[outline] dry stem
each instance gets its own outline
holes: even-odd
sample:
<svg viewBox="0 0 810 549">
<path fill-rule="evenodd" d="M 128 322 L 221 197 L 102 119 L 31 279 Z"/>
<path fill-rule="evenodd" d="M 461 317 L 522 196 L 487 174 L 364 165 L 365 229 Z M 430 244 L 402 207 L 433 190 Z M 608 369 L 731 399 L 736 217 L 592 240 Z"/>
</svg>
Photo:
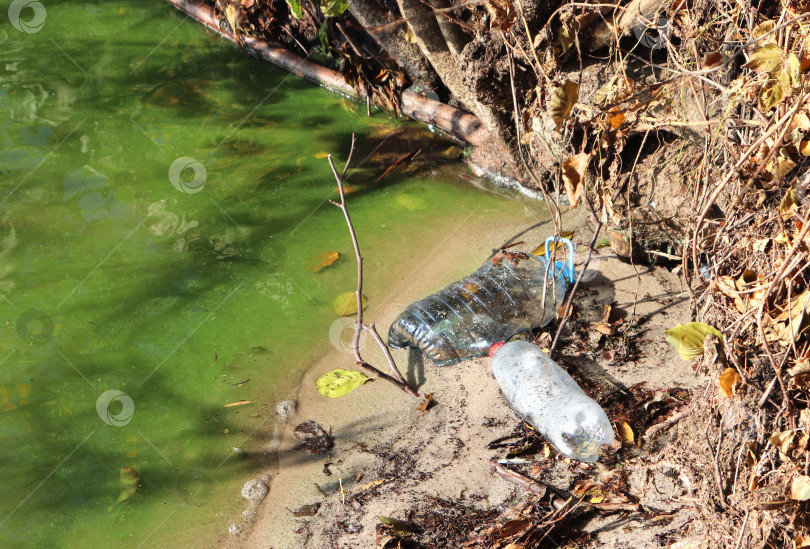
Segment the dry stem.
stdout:
<svg viewBox="0 0 810 549">
<path fill-rule="evenodd" d="M 355 321 L 355 333 L 353 341 L 353 349 L 355 360 L 357 365 L 371 371 L 380 377 L 392 383 L 411 396 L 419 397 L 418 393 L 410 387 L 399 371 L 391 355 L 390 351 L 377 332 L 373 323 L 368 327 L 363 325 L 362 287 L 363 281 L 362 257 L 356 235 L 346 203 L 343 182 L 355 148 L 355 137 L 353 133 L 350 151 L 342 172 L 339 176 L 331 156 L 328 154 L 328 161 L 338 186 L 340 202 L 330 200 L 330 202 L 342 210 L 348 226 L 357 262 L 357 287 L 356 291 L 357 309 L 357 317 Z M 388 362 L 394 377 L 389 376 L 365 361 L 360 354 L 359 345 L 360 336 L 363 329 L 368 330 L 381 348 Z"/>
</svg>

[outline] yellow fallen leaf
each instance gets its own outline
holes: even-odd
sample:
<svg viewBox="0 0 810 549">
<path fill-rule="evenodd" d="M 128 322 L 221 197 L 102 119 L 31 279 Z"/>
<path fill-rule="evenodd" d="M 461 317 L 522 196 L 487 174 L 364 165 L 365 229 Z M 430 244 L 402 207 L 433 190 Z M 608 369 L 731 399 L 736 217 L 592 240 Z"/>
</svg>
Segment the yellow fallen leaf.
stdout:
<svg viewBox="0 0 810 549">
<path fill-rule="evenodd" d="M 741 380 L 739 373 L 733 368 L 727 368 L 721 375 L 718 381 L 721 392 L 728 398 L 732 397 L 736 392 Z"/>
<path fill-rule="evenodd" d="M 327 158 L 329 155 L 329 153 L 325 152 L 319 152 L 315 154 L 315 158 L 320 159 Z"/>
<path fill-rule="evenodd" d="M 722 333 L 712 326 L 704 323 L 696 322 L 690 322 L 685 324 L 680 324 L 666 331 L 667 339 L 678 351 L 682 358 L 686 360 L 691 360 L 703 354 L 705 336 L 711 334 L 716 335 L 722 344 L 724 338 Z"/>
<path fill-rule="evenodd" d="M 340 316 L 348 316 L 357 314 L 358 310 L 356 297 L 356 293 L 353 291 L 348 291 L 337 296 L 333 301 L 333 310 Z M 367 301 L 365 296 L 362 296 L 361 300 L 363 309 L 365 309 L 367 305 Z"/>
<path fill-rule="evenodd" d="M 622 441 L 634 444 L 635 438 L 634 433 L 632 429 L 627 422 L 621 421 L 616 424 L 618 434 Z"/>
<path fill-rule="evenodd" d="M 330 398 L 337 398 L 342 397 L 368 382 L 370 379 L 362 373 L 358 371 L 349 371 L 342 369 L 338 369 L 323 375 L 316 380 L 316 387 L 319 393 Z"/>
<path fill-rule="evenodd" d="M 318 255 L 308 268 L 309 271 L 314 272 L 319 272 L 336 262 L 340 256 L 339 252 L 333 251 L 327 251 Z"/>
<path fill-rule="evenodd" d="M 531 252 L 532 255 L 541 256 L 546 256 L 545 243 L 539 246 Z M 572 231 L 561 231 L 559 235 L 561 238 L 565 238 L 570 240 L 574 234 Z M 552 251 L 563 245 L 560 241 L 552 241 L 549 246 L 549 250 Z"/>
</svg>

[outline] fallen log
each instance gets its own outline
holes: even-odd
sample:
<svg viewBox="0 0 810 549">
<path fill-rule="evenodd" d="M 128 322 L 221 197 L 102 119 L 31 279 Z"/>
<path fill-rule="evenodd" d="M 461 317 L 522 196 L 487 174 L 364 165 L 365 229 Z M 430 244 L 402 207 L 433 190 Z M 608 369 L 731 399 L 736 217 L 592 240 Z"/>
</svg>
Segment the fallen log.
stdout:
<svg viewBox="0 0 810 549">
<path fill-rule="evenodd" d="M 402 92 L 399 108 L 402 113 L 410 118 L 433 126 L 473 146 L 489 149 L 494 141 L 491 135 L 476 116 L 411 91 Z M 283 44 L 242 35 L 241 42 L 245 51 L 252 56 L 264 60 L 324 87 L 353 99 L 364 102 L 369 99 L 365 93 L 357 90 L 348 83 L 340 73 L 312 62 L 291 52 Z M 200 0 L 166 0 L 171 4 L 229 40 L 237 42 L 236 36 L 221 28 L 213 7 L 204 3 Z M 501 169 L 482 167 L 485 172 L 501 173 Z"/>
</svg>

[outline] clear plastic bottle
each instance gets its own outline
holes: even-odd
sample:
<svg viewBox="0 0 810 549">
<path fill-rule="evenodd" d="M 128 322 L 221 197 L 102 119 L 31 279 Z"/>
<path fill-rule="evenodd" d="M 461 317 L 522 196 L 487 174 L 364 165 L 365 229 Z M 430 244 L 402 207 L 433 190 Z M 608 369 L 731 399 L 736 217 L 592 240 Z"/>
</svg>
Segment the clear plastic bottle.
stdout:
<svg viewBox="0 0 810 549">
<path fill-rule="evenodd" d="M 581 389 L 570 375 L 534 345 L 525 341 L 513 341 L 496 350 L 491 361 L 492 372 L 511 408 L 523 419 L 531 425 L 562 454 L 570 458 L 588 462 L 597 462 L 600 446 L 613 443 L 614 437 L 611 423 L 603 409 Z"/>
<path fill-rule="evenodd" d="M 574 279 L 573 256 L 573 245 L 567 238 L 549 237 L 545 242 L 546 253 L 545 257 L 519 253 L 505 252 L 497 254 L 469 276 L 446 287 L 440 291 L 409 305 L 391 325 L 388 335 L 389 346 L 396 349 L 411 347 L 421 350 L 439 366 L 450 365 L 470 357 L 485 355 L 493 343 L 505 340 L 514 335 L 549 323 L 564 300 L 568 288 Z M 566 262 L 550 262 L 549 244 L 559 240 L 569 248 Z"/>
</svg>

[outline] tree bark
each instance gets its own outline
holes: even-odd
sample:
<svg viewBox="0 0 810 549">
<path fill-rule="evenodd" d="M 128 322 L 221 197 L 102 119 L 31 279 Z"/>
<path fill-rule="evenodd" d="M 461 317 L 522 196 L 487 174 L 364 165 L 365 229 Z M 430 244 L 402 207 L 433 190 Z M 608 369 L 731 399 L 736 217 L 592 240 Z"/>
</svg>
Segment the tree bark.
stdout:
<svg viewBox="0 0 810 549">
<path fill-rule="evenodd" d="M 382 47 L 408 76 L 412 82 L 419 83 L 434 88 L 437 78 L 431 67 L 418 48 L 406 39 L 405 26 L 401 24 L 392 26 L 370 34 L 372 38 Z M 365 29 L 372 29 L 389 25 L 394 21 L 393 16 L 385 10 L 374 0 L 349 0 L 348 4 L 350 13 Z"/>
<path fill-rule="evenodd" d="M 436 20 L 449 49 L 454 56 L 458 56 L 461 52 L 466 44 L 469 40 L 466 35 L 458 25 L 450 19 L 450 12 L 435 14 Z M 433 7 L 439 9 L 444 9 L 452 7 L 448 0 L 432 0 Z"/>
<path fill-rule="evenodd" d="M 506 131 L 492 107 L 478 100 L 475 94 L 465 83 L 457 64 L 457 59 L 452 53 L 432 9 L 421 0 L 397 0 L 401 13 L 411 26 L 421 50 L 430 62 L 449 91 L 464 107 L 478 116 L 493 138 L 489 148 L 493 148 L 516 169 L 517 165 L 514 154 L 504 137 Z M 509 174 L 514 178 L 516 174 Z"/>
</svg>

